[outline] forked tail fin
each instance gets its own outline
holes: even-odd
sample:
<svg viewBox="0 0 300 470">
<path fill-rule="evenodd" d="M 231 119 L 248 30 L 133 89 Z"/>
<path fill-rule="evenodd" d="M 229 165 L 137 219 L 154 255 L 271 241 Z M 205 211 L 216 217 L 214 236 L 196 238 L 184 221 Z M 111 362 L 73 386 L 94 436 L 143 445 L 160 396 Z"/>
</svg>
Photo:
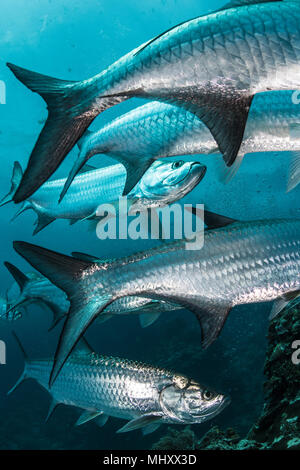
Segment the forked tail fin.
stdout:
<svg viewBox="0 0 300 470">
<path fill-rule="evenodd" d="M 54 78 L 27 70 L 9 63 L 7 65 L 17 78 L 32 91 L 40 94 L 48 105 L 48 118 L 41 132 L 30 157 L 29 162 L 20 184 L 13 197 L 14 202 L 18 203 L 23 201 L 32 195 L 54 172 L 100 111 L 95 109 L 93 105 L 94 97 L 94 88 L 91 81 L 67 81 Z"/>
<path fill-rule="evenodd" d="M 89 269 L 96 270 L 97 264 L 57 253 L 25 242 L 14 242 L 14 249 L 22 256 L 36 269 L 50 280 L 54 284 L 66 292 L 70 301 L 70 309 L 62 331 L 54 359 L 54 363 L 50 378 L 50 386 L 52 385 L 64 364 L 81 337 L 89 326 L 100 313 L 115 299 L 111 293 L 104 293 L 102 297 L 92 298 L 88 298 L 85 285 L 84 278 Z"/>
</svg>

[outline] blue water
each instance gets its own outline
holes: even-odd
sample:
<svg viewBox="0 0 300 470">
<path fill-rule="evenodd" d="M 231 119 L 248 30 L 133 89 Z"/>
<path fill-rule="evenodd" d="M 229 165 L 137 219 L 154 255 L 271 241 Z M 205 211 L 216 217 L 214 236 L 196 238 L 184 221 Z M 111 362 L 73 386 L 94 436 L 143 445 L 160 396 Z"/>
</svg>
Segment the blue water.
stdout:
<svg viewBox="0 0 300 470">
<path fill-rule="evenodd" d="M 121 56 L 157 34 L 182 21 L 207 12 L 208 2 L 197 0 L 98 0 L 30 0 L 2 0 L 0 20 L 0 79 L 6 83 L 7 105 L 0 105 L 0 136 L 1 160 L 0 187 L 3 194 L 8 191 L 13 162 L 18 159 L 24 167 L 47 115 L 45 105 L 41 98 L 18 82 L 5 65 L 7 61 L 53 76 L 73 80 L 87 78 L 101 71 Z M 88 333 L 89 340 L 98 352 L 131 358 L 169 367 L 192 376 L 202 382 L 231 395 L 232 403 L 223 413 L 207 424 L 194 426 L 193 429 L 199 438 L 212 426 L 234 427 L 244 435 L 260 412 L 262 401 L 263 367 L 270 305 L 256 305 L 234 309 L 218 341 L 205 352 L 201 352 L 199 328 L 192 314 L 186 311 L 166 314 L 157 323 L 145 330 L 141 329 L 136 316 L 114 319 L 103 325 L 93 326 Z M 33 449 L 121 449 L 150 448 L 166 431 L 166 427 L 145 438 L 138 431 L 120 435 L 114 434 L 122 422 L 111 418 L 102 430 L 90 422 L 78 429 L 73 426 L 78 416 L 75 409 L 60 406 L 48 424 L 44 423 L 50 401 L 49 395 L 32 381 L 25 382 L 12 396 L 6 397 L 7 390 L 14 384 L 23 367 L 23 359 L 12 337 L 10 328 L 1 324 L 0 338 L 7 343 L 7 366 L 0 366 L 0 448 Z M 277 216 L 299 216 L 299 188 L 285 195 L 288 154 L 279 155 L 265 154 L 247 156 L 237 176 L 226 187 L 216 180 L 215 164 L 209 156 L 200 158 L 209 167 L 206 178 L 183 202 L 205 203 L 209 209 L 236 218 L 265 218 Z M 26 240 L 62 252 L 78 251 L 114 257 L 135 250 L 138 242 L 99 241 L 94 232 L 88 232 L 84 223 L 70 227 L 65 221 L 57 221 L 33 239 L 31 234 L 35 215 L 30 212 L 24 214 L 13 223 L 8 223 L 16 210 L 12 204 L 0 209 L 0 261 L 10 260 L 26 272 L 31 269 L 12 249 L 12 240 Z M 29 314 L 14 326 L 31 357 L 53 355 L 59 330 L 47 334 L 51 315 L 36 307 L 30 309 Z M 91 128 L 96 129 L 113 118 L 143 103 L 137 100 L 130 100 L 105 112 L 95 120 Z M 7 270 L 0 264 L 1 295 L 11 286 L 12 281 Z M 55 176 L 66 176 L 77 153 L 76 147 L 62 165 Z M 209 10 L 216 9 L 225 3 L 220 0 L 209 1 Z M 145 243 L 141 241 L 137 249 L 142 249 Z"/>
</svg>

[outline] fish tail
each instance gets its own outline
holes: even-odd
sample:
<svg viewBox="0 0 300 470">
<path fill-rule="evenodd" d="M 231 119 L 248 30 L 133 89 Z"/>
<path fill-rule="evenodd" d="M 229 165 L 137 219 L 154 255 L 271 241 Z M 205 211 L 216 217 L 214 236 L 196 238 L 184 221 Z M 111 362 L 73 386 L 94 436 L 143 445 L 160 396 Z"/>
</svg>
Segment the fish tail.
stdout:
<svg viewBox="0 0 300 470">
<path fill-rule="evenodd" d="M 14 249 L 36 269 L 58 287 L 65 291 L 70 301 L 70 308 L 63 328 L 55 355 L 53 367 L 50 378 L 49 387 L 53 384 L 64 364 L 80 339 L 89 326 L 102 311 L 117 298 L 111 293 L 105 291 L 102 296 L 90 300 L 86 294 L 85 273 L 91 269 L 100 269 L 100 264 L 87 261 L 60 254 L 44 248 L 24 242 L 14 242 Z"/>
<path fill-rule="evenodd" d="M 20 184 L 13 197 L 15 203 L 22 202 L 33 194 L 54 172 L 100 111 L 94 107 L 94 87 L 92 81 L 73 81 L 61 80 L 30 71 L 9 63 L 7 65 L 17 78 L 32 91 L 40 94 L 48 106 L 48 118 L 41 132 L 31 155 Z"/>
<path fill-rule="evenodd" d="M 11 187 L 9 192 L 0 202 L 0 207 L 5 205 L 13 201 L 14 196 L 21 182 L 23 174 L 23 172 L 20 164 L 16 161 L 14 164 L 12 176 L 11 181 Z"/>
<path fill-rule="evenodd" d="M 30 378 L 27 373 L 27 368 L 28 360 L 29 362 L 28 356 L 21 342 L 15 332 L 13 331 L 12 333 L 17 343 L 18 344 L 23 356 L 25 365 L 24 368 L 24 369 L 20 377 L 12 388 L 8 391 L 7 395 L 9 395 L 14 392 L 19 385 L 25 380 L 29 378 Z"/>
</svg>

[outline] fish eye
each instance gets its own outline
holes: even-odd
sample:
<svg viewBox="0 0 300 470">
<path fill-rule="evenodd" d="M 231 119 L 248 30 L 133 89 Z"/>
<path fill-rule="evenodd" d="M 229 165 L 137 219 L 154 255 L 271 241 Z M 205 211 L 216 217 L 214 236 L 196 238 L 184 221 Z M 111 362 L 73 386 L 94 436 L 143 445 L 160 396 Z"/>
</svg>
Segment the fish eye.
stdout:
<svg viewBox="0 0 300 470">
<path fill-rule="evenodd" d="M 184 161 L 182 160 L 178 160 L 180 161 L 176 161 L 172 163 L 172 169 L 176 169 L 180 167 L 184 164 Z"/>
<path fill-rule="evenodd" d="M 213 395 L 213 393 L 211 391 L 207 390 L 206 389 L 203 393 L 203 396 L 204 400 L 208 400 L 212 399 Z"/>
</svg>

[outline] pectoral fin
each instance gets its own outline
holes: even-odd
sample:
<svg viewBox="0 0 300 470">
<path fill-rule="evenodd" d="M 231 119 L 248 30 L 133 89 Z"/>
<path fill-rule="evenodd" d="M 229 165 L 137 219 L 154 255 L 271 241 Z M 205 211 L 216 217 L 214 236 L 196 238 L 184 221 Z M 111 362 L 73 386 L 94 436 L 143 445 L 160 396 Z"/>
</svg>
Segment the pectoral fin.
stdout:
<svg viewBox="0 0 300 470">
<path fill-rule="evenodd" d="M 98 417 L 104 413 L 101 410 L 100 412 L 95 410 L 96 411 L 92 411 L 88 410 L 82 413 L 75 424 L 75 426 L 77 426 L 81 425 Z"/>
<path fill-rule="evenodd" d="M 117 433 L 120 433 L 132 431 L 138 429 L 145 427 L 149 425 L 153 425 L 154 423 L 158 424 L 158 422 L 161 422 L 161 416 L 153 415 L 145 415 L 138 418 L 134 419 L 130 421 L 117 431 Z"/>
</svg>

